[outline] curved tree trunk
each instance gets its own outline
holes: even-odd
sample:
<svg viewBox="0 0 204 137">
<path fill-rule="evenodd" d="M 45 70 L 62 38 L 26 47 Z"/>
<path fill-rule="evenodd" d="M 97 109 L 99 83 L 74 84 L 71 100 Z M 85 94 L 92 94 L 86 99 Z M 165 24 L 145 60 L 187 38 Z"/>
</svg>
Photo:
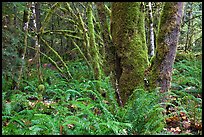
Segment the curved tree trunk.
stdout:
<svg viewBox="0 0 204 137">
<path fill-rule="evenodd" d="M 169 90 L 171 86 L 171 79 L 173 64 L 175 59 L 177 47 L 178 40 L 180 31 L 180 27 L 183 14 L 183 9 L 184 3 L 182 2 L 166 2 L 163 8 L 163 11 L 161 15 L 158 33 L 157 39 L 157 43 L 156 54 L 153 58 L 151 63 L 152 63 L 148 70 L 146 72 L 149 82 L 150 89 L 153 89 L 157 87 L 161 87 L 160 92 L 165 92 Z"/>
<path fill-rule="evenodd" d="M 137 2 L 131 3 L 127 2 L 123 3 L 117 2 L 112 4 L 112 20 L 111 24 L 112 38 L 114 46 L 116 51 L 115 56 L 115 68 L 116 92 L 117 90 L 122 101 L 122 105 L 124 105 L 129 97 L 132 93 L 134 89 L 139 88 L 144 88 L 144 71 L 148 64 L 148 57 L 146 43 L 145 38 L 144 19 L 144 15 L 140 8 L 142 8 L 141 3 Z"/>
</svg>

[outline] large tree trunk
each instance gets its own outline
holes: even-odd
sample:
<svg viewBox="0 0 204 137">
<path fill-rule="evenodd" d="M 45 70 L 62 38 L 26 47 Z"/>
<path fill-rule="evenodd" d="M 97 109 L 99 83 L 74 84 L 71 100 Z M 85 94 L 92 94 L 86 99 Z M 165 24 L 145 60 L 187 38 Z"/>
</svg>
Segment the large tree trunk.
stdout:
<svg viewBox="0 0 204 137">
<path fill-rule="evenodd" d="M 126 102 L 128 98 L 132 93 L 134 89 L 139 88 L 143 88 L 144 86 L 144 71 L 148 64 L 148 59 L 146 43 L 145 38 L 144 19 L 144 15 L 140 8 L 142 8 L 140 3 L 139 2 L 129 3 L 128 2 L 124 3 L 117 2 L 112 4 L 112 18 L 111 27 L 113 44 L 114 44 L 116 52 L 115 55 L 115 70 L 114 70 L 116 74 L 115 78 L 116 82 L 116 92 L 117 90 L 122 100 L 122 104 L 123 106 Z"/>
<path fill-rule="evenodd" d="M 165 92 L 169 90 L 171 86 L 171 81 L 172 69 L 176 54 L 178 40 L 180 31 L 180 27 L 183 13 L 183 7 L 184 3 L 182 2 L 166 2 L 163 8 L 163 11 L 161 15 L 159 27 L 158 31 L 156 54 L 153 58 L 151 63 L 152 63 L 148 70 L 146 72 L 147 76 L 149 80 L 149 85 L 150 89 L 153 89 L 157 87 L 161 87 L 160 92 Z"/>
</svg>

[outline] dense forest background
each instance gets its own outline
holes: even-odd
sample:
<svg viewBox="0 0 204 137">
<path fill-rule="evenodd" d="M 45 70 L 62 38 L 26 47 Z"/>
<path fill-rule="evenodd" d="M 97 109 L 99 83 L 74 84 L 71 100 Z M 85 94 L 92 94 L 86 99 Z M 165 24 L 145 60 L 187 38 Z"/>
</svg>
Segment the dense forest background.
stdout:
<svg viewBox="0 0 204 137">
<path fill-rule="evenodd" d="M 118 135 L 175 134 L 195 135 L 202 134 L 202 37 L 202 2 L 134 2 L 130 3 L 100 2 L 2 2 L 2 135 L 10 135 L 53 135 L 101 135 L 114 134 Z"/>
</svg>

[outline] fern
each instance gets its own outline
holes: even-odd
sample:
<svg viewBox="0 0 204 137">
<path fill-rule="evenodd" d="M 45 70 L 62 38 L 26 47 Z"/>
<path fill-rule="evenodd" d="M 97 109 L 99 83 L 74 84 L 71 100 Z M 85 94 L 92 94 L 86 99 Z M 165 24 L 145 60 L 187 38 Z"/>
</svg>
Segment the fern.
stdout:
<svg viewBox="0 0 204 137">
<path fill-rule="evenodd" d="M 202 121 L 202 100 L 201 98 L 197 98 L 194 96 L 190 94 L 185 92 L 186 91 L 180 90 L 182 91 L 172 91 L 173 93 L 177 95 L 179 99 L 178 101 L 179 103 L 179 107 L 180 111 L 181 111 L 185 112 L 187 116 L 195 122 L 195 121 L 199 123 L 203 122 Z"/>
<path fill-rule="evenodd" d="M 57 127 L 58 127 L 58 123 L 57 125 L 58 122 L 54 120 L 53 119 L 50 115 L 42 114 L 34 114 L 34 116 L 31 121 L 32 122 L 32 126 L 29 128 L 32 132 L 30 133 L 34 134 L 38 134 L 40 133 L 41 135 L 45 134 L 49 134 L 51 135 L 59 133 L 58 129 L 59 130 Z"/>
<path fill-rule="evenodd" d="M 143 90 L 138 89 L 134 91 L 131 97 L 128 102 L 130 102 L 125 106 L 126 108 L 123 118 L 124 120 L 129 122 L 132 124 L 133 128 L 132 132 L 136 132 L 138 134 L 155 134 L 161 132 L 165 125 L 164 120 L 162 113 L 165 110 L 160 106 L 162 105 L 158 105 L 160 97 L 156 94 L 158 93 L 156 92 L 149 93 Z"/>
<path fill-rule="evenodd" d="M 172 81 L 173 83 L 177 83 L 184 88 L 191 87 L 195 87 L 195 92 L 202 92 L 202 80 L 201 76 L 202 72 L 201 65 L 202 62 L 199 60 L 183 60 L 179 62 L 176 62 L 174 65 L 173 77 Z"/>
</svg>

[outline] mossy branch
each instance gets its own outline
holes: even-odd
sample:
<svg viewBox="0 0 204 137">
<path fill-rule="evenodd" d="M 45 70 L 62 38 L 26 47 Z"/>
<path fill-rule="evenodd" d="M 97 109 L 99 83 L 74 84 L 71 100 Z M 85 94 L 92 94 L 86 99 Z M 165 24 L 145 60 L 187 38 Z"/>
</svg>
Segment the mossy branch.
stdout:
<svg viewBox="0 0 204 137">
<path fill-rule="evenodd" d="M 47 13 L 45 18 L 43 22 L 42 23 L 42 27 L 40 28 L 40 32 L 43 32 L 44 30 L 44 29 L 48 23 L 48 20 L 50 20 L 50 18 L 55 9 L 60 6 L 60 3 L 56 2 L 49 10 L 48 13 Z"/>
<path fill-rule="evenodd" d="M 98 48 L 96 46 L 94 29 L 93 18 L 92 7 L 91 3 L 89 3 L 88 8 L 87 15 L 88 13 L 87 17 L 88 15 L 88 26 L 89 30 L 90 42 L 90 49 L 91 53 L 93 56 L 92 64 L 95 72 L 96 79 L 101 79 L 102 74 L 100 66 L 100 61 L 102 60 L 100 60 Z"/>
<path fill-rule="evenodd" d="M 54 33 L 59 33 L 64 34 L 65 33 L 76 34 L 77 32 L 70 30 L 49 30 L 45 31 L 41 34 Z"/>
<path fill-rule="evenodd" d="M 67 65 L 66 64 L 63 60 L 61 56 L 47 43 L 41 36 L 40 38 L 51 51 L 53 51 L 53 52 L 60 60 L 66 69 L 66 72 L 68 75 L 69 76 L 73 79 L 72 75 L 71 74 L 68 69 Z"/>
<path fill-rule="evenodd" d="M 73 39 L 72 42 L 77 49 L 78 49 L 80 53 L 83 57 L 87 63 L 90 68 L 92 68 L 92 67 L 83 53 L 80 48 L 75 42 Z"/>
<path fill-rule="evenodd" d="M 50 60 L 51 63 L 54 64 L 54 65 L 57 69 L 59 72 L 63 73 L 62 69 L 60 69 L 56 62 L 50 57 L 48 56 L 44 53 L 40 51 L 40 55 L 41 54 L 44 56 L 49 60 Z M 36 50 L 36 49 L 30 46 L 27 47 L 34 50 Z"/>
</svg>

